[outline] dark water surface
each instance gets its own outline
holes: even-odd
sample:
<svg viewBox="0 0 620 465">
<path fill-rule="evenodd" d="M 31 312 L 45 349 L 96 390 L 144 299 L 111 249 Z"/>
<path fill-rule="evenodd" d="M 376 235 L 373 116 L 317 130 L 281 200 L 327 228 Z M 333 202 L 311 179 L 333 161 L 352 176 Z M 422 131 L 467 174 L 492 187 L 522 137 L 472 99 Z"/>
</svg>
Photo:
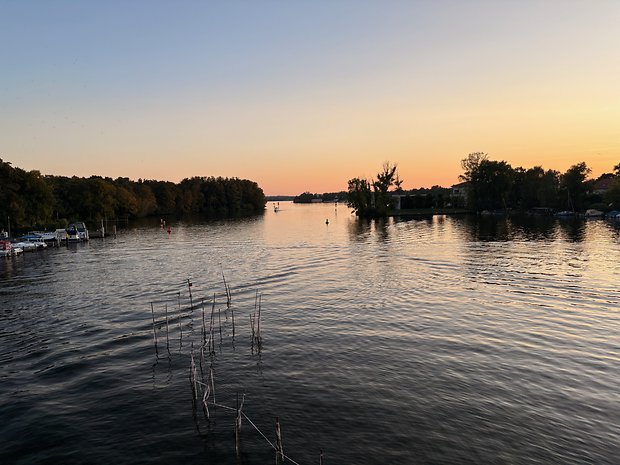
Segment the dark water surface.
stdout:
<svg viewBox="0 0 620 465">
<path fill-rule="evenodd" d="M 281 420 L 284 452 L 300 464 L 319 464 L 319 450 L 324 448 L 326 464 L 618 464 L 620 456 L 620 228 L 604 221 L 579 222 L 542 219 L 531 221 L 441 217 L 370 222 L 357 221 L 344 206 L 283 204 L 280 213 L 268 208 L 264 217 L 230 222 L 174 223 L 170 237 L 159 228 L 158 221 L 130 228 L 117 237 L 0 260 L 0 464 L 88 463 L 235 464 L 234 414 L 224 408 L 210 409 L 210 422 L 199 409 L 194 417 L 189 373 L 191 341 L 196 351 L 201 341 L 202 309 L 191 310 L 185 280 L 191 276 L 194 305 L 204 300 L 209 314 L 214 292 L 222 320 L 222 343 L 216 331 L 215 377 L 217 402 L 235 408 L 237 394 L 245 394 L 244 412 L 273 442 L 276 416 Z M 245 419 L 241 431 L 241 464 L 275 463 L 274 451 Z M 262 353 L 251 353 L 250 320 L 257 290 L 262 294 Z M 232 309 L 225 311 L 222 269 L 232 289 Z M 159 357 L 154 352 L 150 301 L 155 304 Z M 165 304 L 169 313 L 169 354 L 166 348 Z M 235 315 L 235 335 L 232 339 L 232 310 Z"/>
</svg>

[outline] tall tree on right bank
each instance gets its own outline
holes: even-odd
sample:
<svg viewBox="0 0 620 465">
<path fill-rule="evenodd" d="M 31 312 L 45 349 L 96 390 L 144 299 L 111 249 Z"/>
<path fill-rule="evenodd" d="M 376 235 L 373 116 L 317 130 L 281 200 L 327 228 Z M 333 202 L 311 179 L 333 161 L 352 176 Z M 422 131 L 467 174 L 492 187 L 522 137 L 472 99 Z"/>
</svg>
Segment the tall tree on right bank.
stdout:
<svg viewBox="0 0 620 465">
<path fill-rule="evenodd" d="M 585 203 L 585 199 L 588 188 L 586 180 L 591 171 L 584 161 L 570 167 L 560 178 L 560 187 L 566 197 L 566 207 L 568 210 L 577 211 L 583 209 Z"/>
<path fill-rule="evenodd" d="M 513 168 L 506 161 L 497 161 L 489 160 L 487 154 L 480 152 L 475 152 L 468 155 L 461 163 L 464 172 L 459 179 L 468 183 L 468 207 L 477 211 L 486 210 L 507 209 L 509 205 L 509 198 L 511 193 L 515 175 Z"/>
</svg>

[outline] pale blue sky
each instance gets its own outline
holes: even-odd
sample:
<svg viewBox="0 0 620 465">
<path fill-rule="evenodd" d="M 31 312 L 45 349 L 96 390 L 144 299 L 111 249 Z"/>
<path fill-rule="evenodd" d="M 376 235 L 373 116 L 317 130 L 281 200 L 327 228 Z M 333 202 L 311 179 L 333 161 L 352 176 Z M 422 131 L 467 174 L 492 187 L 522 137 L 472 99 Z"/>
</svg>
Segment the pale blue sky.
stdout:
<svg viewBox="0 0 620 465">
<path fill-rule="evenodd" d="M 26 169 L 38 169 L 48 174 L 128 176 L 176 180 L 193 175 L 241 176 L 257 180 L 269 194 L 343 189 L 349 177 L 373 174 L 385 160 L 399 161 L 407 187 L 455 182 L 460 171 L 459 162 L 468 152 L 482 150 L 517 165 L 563 169 L 583 159 L 601 172 L 620 162 L 620 52 L 620 1 L 593 1 L 289 1 L 168 2 L 158 1 L 0 1 L 0 157 Z"/>
</svg>

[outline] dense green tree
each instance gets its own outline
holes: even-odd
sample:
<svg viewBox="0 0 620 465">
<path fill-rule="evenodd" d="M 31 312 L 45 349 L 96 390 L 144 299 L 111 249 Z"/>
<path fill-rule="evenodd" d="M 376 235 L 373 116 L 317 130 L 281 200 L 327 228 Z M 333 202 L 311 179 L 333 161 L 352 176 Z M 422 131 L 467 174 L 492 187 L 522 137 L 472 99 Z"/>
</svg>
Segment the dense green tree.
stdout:
<svg viewBox="0 0 620 465">
<path fill-rule="evenodd" d="M 585 201 L 585 196 L 588 189 L 586 182 L 587 177 L 591 171 L 587 166 L 585 162 L 581 162 L 570 167 L 560 178 L 560 186 L 566 196 L 567 202 L 567 208 L 570 210 L 577 211 L 583 209 Z"/>
<path fill-rule="evenodd" d="M 487 155 L 481 152 L 470 153 L 461 163 L 465 172 L 459 177 L 468 183 L 468 206 L 473 209 L 478 211 L 482 210 L 507 209 L 515 178 L 515 172 L 511 166 L 504 161 L 495 161 L 489 160 Z"/>
<path fill-rule="evenodd" d="M 318 194 L 314 194 L 309 192 L 305 192 L 301 194 L 300 194 L 293 199 L 294 204 L 295 203 L 311 203 L 314 199 L 318 199 L 321 198 Z"/>
<path fill-rule="evenodd" d="M 394 186 L 397 179 L 399 183 L 399 189 L 402 182 L 398 177 L 397 172 L 397 164 L 392 164 L 389 162 L 385 162 L 382 167 L 382 171 L 376 174 L 376 179 L 373 183 L 374 202 L 375 204 L 374 208 L 377 215 L 381 216 L 385 216 L 387 212 L 392 206 L 392 199 L 389 193 L 389 189 Z"/>
<path fill-rule="evenodd" d="M 479 169 L 480 164 L 484 161 L 488 161 L 488 154 L 481 152 L 474 152 L 467 155 L 467 157 L 461 160 L 461 166 L 464 172 L 459 177 L 462 181 L 471 182 L 473 176 Z"/>
<path fill-rule="evenodd" d="M 376 180 L 370 181 L 358 178 L 353 178 L 348 181 L 348 195 L 347 204 L 354 209 L 355 213 L 360 216 L 386 216 L 390 208 L 392 208 L 392 198 L 389 189 L 395 185 L 396 180 L 399 180 L 399 187 L 401 182 L 397 174 L 397 165 L 385 162 L 381 171 L 376 176 Z"/>
<path fill-rule="evenodd" d="M 459 176 L 459 179 L 467 184 L 467 203 L 468 207 L 477 210 L 479 206 L 478 204 L 480 196 L 479 191 L 479 185 L 474 181 L 474 177 L 477 176 L 481 162 L 488 160 L 488 155 L 483 152 L 474 152 L 467 155 L 467 157 L 461 160 L 461 166 L 464 173 Z"/>
<path fill-rule="evenodd" d="M 148 184 L 143 182 L 139 182 L 134 188 L 134 193 L 137 203 L 137 214 L 139 217 L 143 217 L 155 214 L 157 211 L 157 204 L 155 196 L 152 191 Z"/>
<path fill-rule="evenodd" d="M 548 208 L 554 208 L 558 202 L 559 172 L 551 170 L 545 171 L 540 165 L 526 170 L 522 168 L 517 168 L 514 170 L 513 193 L 511 201 L 512 206 L 525 210 L 539 207 Z"/>
<path fill-rule="evenodd" d="M 52 217 L 54 200 L 52 190 L 41 175 L 39 171 L 31 171 L 24 174 L 22 187 L 20 191 L 20 195 L 23 200 L 25 211 L 25 223 L 30 224 L 36 227 L 41 227 L 48 223 Z"/>
<path fill-rule="evenodd" d="M 348 181 L 348 190 L 347 205 L 354 210 L 355 213 L 359 216 L 365 216 L 367 212 L 371 210 L 371 185 L 369 181 L 359 178 L 353 178 Z"/>
<path fill-rule="evenodd" d="M 605 201 L 611 209 L 620 210 L 620 175 L 615 178 L 605 196 Z"/>
<path fill-rule="evenodd" d="M 179 184 L 163 181 L 132 181 L 127 178 L 112 179 L 93 176 L 86 178 L 55 176 L 43 176 L 37 171 L 27 172 L 21 169 L 12 167 L 10 163 L 0 160 L 0 227 L 7 230 L 9 218 L 14 229 L 61 225 L 69 221 L 93 221 L 106 218 L 192 213 L 212 217 L 224 217 L 257 214 L 264 210 L 265 198 L 263 191 L 255 182 L 236 178 L 196 177 L 184 180 Z"/>
</svg>

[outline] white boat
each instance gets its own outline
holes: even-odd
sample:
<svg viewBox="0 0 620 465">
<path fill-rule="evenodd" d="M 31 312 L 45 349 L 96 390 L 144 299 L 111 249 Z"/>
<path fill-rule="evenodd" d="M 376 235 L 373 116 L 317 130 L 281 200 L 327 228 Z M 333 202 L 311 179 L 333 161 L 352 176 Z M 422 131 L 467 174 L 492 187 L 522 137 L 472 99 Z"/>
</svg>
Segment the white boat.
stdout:
<svg viewBox="0 0 620 465">
<path fill-rule="evenodd" d="M 80 240 L 84 241 L 88 241 L 89 239 L 89 233 L 84 222 L 80 222 L 75 223 L 79 236 Z"/>
<path fill-rule="evenodd" d="M 34 242 L 26 241 L 20 241 L 22 242 L 17 242 L 13 243 L 13 250 L 17 249 L 21 249 L 23 251 L 34 251 L 37 247 L 35 243 Z"/>
<path fill-rule="evenodd" d="M 29 232 L 26 236 L 23 236 L 23 239 L 28 240 L 41 240 L 46 242 L 50 242 L 55 241 L 64 240 L 66 234 L 64 228 L 63 230 L 49 231 L 33 231 Z M 59 231 L 62 233 L 59 236 Z"/>
<path fill-rule="evenodd" d="M 89 241 L 89 234 L 84 222 L 77 222 L 69 225 L 66 230 L 67 240 L 70 241 Z"/>
<path fill-rule="evenodd" d="M 604 215 L 605 214 L 601 211 L 594 209 L 587 209 L 585 215 L 588 218 L 594 218 L 603 217 Z"/>
<path fill-rule="evenodd" d="M 74 224 L 70 224 L 68 228 L 67 226 L 66 233 L 66 240 L 70 242 L 76 242 L 80 240 L 79 233 L 77 229 Z"/>
</svg>

